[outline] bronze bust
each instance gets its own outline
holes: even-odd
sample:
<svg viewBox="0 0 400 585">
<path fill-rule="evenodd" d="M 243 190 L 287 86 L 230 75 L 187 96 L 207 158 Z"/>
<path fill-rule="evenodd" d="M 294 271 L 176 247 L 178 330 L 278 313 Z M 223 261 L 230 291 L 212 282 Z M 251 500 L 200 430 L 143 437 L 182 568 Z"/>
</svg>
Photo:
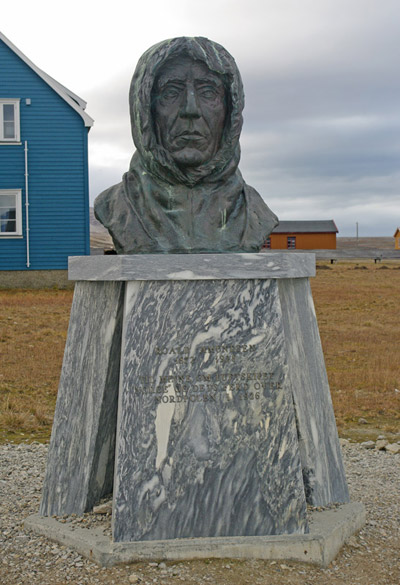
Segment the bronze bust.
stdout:
<svg viewBox="0 0 400 585">
<path fill-rule="evenodd" d="M 202 37 L 180 37 L 162 42 L 150 48 L 140 59 L 132 80 L 129 97 L 132 134 L 137 151 L 133 155 L 128 172 L 124 174 L 122 182 L 106 190 L 97 197 L 94 206 L 96 218 L 110 231 L 117 253 L 122 254 L 147 253 L 200 253 L 257 252 L 278 221 L 257 192 L 245 183 L 238 168 L 240 153 L 239 139 L 242 126 L 242 115 L 244 96 L 241 78 L 234 59 L 222 46 Z"/>
</svg>

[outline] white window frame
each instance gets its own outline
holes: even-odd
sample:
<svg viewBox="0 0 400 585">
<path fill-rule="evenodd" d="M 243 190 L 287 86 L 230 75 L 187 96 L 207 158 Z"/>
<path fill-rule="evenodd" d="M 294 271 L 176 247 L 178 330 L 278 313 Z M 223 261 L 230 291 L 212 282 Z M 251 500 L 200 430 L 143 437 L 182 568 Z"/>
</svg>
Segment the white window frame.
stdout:
<svg viewBox="0 0 400 585">
<path fill-rule="evenodd" d="M 4 232 L 0 231 L 0 238 L 7 238 L 18 237 L 22 236 L 22 198 L 21 189 L 6 189 L 8 190 L 0 189 L 0 210 L 1 208 L 1 197 L 2 195 L 15 197 L 16 219 L 16 231 L 12 232 Z M 1 210 L 0 212 L 0 220 L 1 218 Z M 1 231 L 1 225 L 0 228 Z"/>
<path fill-rule="evenodd" d="M 0 144 L 20 143 L 20 99 L 16 98 L 0 98 Z M 4 136 L 4 105 L 14 105 L 14 138 L 8 138 Z"/>
</svg>

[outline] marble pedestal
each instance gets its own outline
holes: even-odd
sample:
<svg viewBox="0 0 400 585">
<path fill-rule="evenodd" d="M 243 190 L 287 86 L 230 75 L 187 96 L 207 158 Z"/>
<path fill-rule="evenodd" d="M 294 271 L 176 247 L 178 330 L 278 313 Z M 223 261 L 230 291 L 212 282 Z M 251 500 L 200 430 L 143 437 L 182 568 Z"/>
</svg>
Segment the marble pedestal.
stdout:
<svg viewBox="0 0 400 585">
<path fill-rule="evenodd" d="M 322 352 L 308 279 L 316 273 L 313 254 L 260 254 L 115 256 L 70 258 L 69 278 L 77 280 L 53 429 L 40 515 L 80 514 L 92 508 L 102 496 L 113 490 L 113 540 L 119 542 L 200 537 L 253 536 L 308 532 L 306 502 L 316 506 L 349 501 Z"/>
</svg>

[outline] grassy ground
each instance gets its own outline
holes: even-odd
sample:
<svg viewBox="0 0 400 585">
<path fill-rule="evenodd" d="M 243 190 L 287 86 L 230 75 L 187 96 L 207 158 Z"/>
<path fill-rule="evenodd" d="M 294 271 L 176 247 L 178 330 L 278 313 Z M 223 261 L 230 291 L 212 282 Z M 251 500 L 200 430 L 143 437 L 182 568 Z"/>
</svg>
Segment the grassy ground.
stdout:
<svg viewBox="0 0 400 585">
<path fill-rule="evenodd" d="M 317 278 L 311 281 L 337 422 L 341 436 L 357 439 L 376 438 L 381 432 L 389 436 L 400 431 L 400 372 L 399 363 L 400 315 L 398 298 L 400 287 L 400 263 L 395 261 L 374 265 L 370 260 L 363 263 L 340 262 L 334 265 L 318 262 Z M 50 290 L 1 290 L 0 295 L 0 441 L 47 440 L 50 434 L 72 298 L 72 291 Z M 367 423 L 361 424 L 359 418 L 366 419 Z"/>
<path fill-rule="evenodd" d="M 22 440 L 28 438 L 39 440 L 49 439 L 69 318 L 69 314 L 73 291 L 45 290 L 1 290 L 0 298 L 0 439 Z"/>
<path fill-rule="evenodd" d="M 397 260 L 375 265 L 370 259 L 360 263 L 342 262 L 332 266 L 326 263 L 318 262 L 317 277 L 311 282 L 337 423 L 341 436 L 364 440 L 368 438 L 376 439 L 379 434 L 384 433 L 389 436 L 400 431 L 400 374 L 398 341 L 400 337 L 400 315 L 398 297 L 400 286 L 400 265 Z M 359 418 L 367 419 L 367 424 L 359 424 Z"/>
</svg>

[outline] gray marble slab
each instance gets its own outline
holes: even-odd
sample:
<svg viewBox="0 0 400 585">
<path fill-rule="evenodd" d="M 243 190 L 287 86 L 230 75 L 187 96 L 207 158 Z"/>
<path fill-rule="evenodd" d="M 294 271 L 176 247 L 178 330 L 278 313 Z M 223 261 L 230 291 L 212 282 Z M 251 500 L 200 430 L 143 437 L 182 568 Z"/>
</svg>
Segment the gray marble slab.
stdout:
<svg viewBox="0 0 400 585">
<path fill-rule="evenodd" d="M 307 501 L 314 506 L 323 506 L 333 502 L 349 502 L 348 489 L 344 470 L 323 354 L 310 286 L 309 279 L 284 279 L 278 282 L 282 308 L 289 367 L 289 375 L 294 398 L 303 472 Z"/>
<path fill-rule="evenodd" d="M 92 256 L 86 257 L 69 257 L 69 279 L 74 280 L 112 281 L 151 280 L 189 280 L 244 279 L 295 278 L 311 276 L 315 276 L 315 254 L 297 253 L 289 254 L 281 252 L 272 253 L 198 254 L 174 254 L 170 255 L 158 254 Z"/>
<path fill-rule="evenodd" d="M 107 567 L 124 563 L 167 560 L 174 561 L 217 558 L 222 559 L 258 559 L 282 561 L 287 560 L 327 567 L 337 555 L 340 549 L 348 539 L 362 528 L 366 520 L 366 513 L 364 505 L 360 503 L 338 505 L 332 509 L 317 508 L 309 511 L 310 527 L 308 534 L 297 534 L 233 537 L 222 537 L 179 539 L 158 541 L 112 542 L 103 529 L 94 527 L 89 528 L 81 528 L 70 523 L 62 523 L 53 518 L 43 518 L 36 514 L 28 517 L 24 523 L 25 528 L 74 550 L 94 562 Z M 232 571 L 227 574 L 232 580 Z"/>
<path fill-rule="evenodd" d="M 81 282 L 76 284 L 55 413 L 40 511 L 41 515 L 81 514 L 89 509 L 104 495 L 112 492 L 114 461 L 122 317 L 123 283 L 103 282 L 91 283 Z"/>
<path fill-rule="evenodd" d="M 203 280 L 199 281 L 129 282 L 126 289 L 115 473 L 113 519 L 113 536 L 115 541 L 158 540 L 191 537 L 262 535 L 307 532 L 306 507 L 292 396 L 287 373 L 286 349 L 277 280 Z"/>
<path fill-rule="evenodd" d="M 61 378 L 40 513 L 44 515 L 79 514 L 91 508 L 104 495 L 112 491 L 115 460 L 113 533 L 116 542 L 214 536 L 241 536 L 307 532 L 305 501 L 315 506 L 348 501 L 348 493 L 317 324 L 308 278 L 314 271 L 314 257 L 310 254 L 261 254 L 195 255 L 150 255 L 70 259 L 72 274 L 93 278 L 94 282 L 77 282 L 75 292 Z M 122 336 L 123 340 L 118 422 L 116 413 Z M 122 305 L 125 287 L 127 291 L 123 316 Z"/>
</svg>

